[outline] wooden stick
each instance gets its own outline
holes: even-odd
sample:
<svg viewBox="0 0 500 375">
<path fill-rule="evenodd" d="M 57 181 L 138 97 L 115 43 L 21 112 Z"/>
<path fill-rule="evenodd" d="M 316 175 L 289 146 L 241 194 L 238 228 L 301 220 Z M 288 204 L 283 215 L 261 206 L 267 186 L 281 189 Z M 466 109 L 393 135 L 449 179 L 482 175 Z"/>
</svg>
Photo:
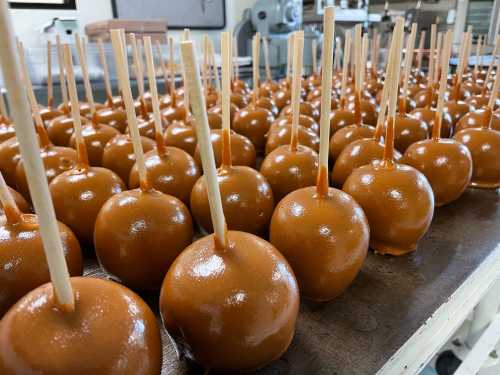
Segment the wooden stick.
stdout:
<svg viewBox="0 0 500 375">
<path fill-rule="evenodd" d="M 303 63 L 304 31 L 297 31 L 294 36 L 293 65 L 292 95 L 291 97 L 292 119 L 291 147 L 292 151 L 296 150 L 299 142 L 298 137 L 299 121 L 300 111 L 302 71 Z"/>
<path fill-rule="evenodd" d="M 202 70 L 202 74 L 203 86 L 205 91 L 205 95 L 209 94 L 208 93 L 208 76 L 207 72 L 208 60 L 208 35 L 204 33 L 203 38 L 202 49 L 203 57 Z"/>
<path fill-rule="evenodd" d="M 47 132 L 40 114 L 38 103 L 36 99 L 29 74 L 27 65 L 25 59 L 24 51 L 22 42 L 18 42 L 18 51 L 22 72 L 21 78 L 23 79 L 19 82 L 23 82 L 27 90 L 28 97 L 32 112 L 35 119 L 36 128 L 40 139 L 40 147 L 43 149 L 51 145 Z"/>
<path fill-rule="evenodd" d="M 312 42 L 312 73 L 315 77 L 317 74 L 317 43 L 316 39 L 313 39 Z"/>
<path fill-rule="evenodd" d="M 422 63 L 424 46 L 426 34 L 426 30 L 422 30 L 420 36 L 419 44 L 418 48 L 417 59 L 417 70 L 420 71 L 421 71 L 422 67 Z"/>
<path fill-rule="evenodd" d="M 219 75 L 218 66 L 216 65 L 215 58 L 215 50 L 214 45 L 212 40 L 209 40 L 211 63 L 213 69 L 215 82 L 216 89 L 219 94 L 221 90 L 221 85 Z"/>
<path fill-rule="evenodd" d="M 476 56 L 474 68 L 474 76 L 476 76 L 478 71 L 479 64 L 479 60 L 481 55 L 482 39 L 482 38 L 483 37 L 479 36 L 478 37 L 476 48 Z"/>
<path fill-rule="evenodd" d="M 144 39 L 147 72 L 149 83 L 151 98 L 152 101 L 153 117 L 155 129 L 155 139 L 157 144 L 158 154 L 164 154 L 165 148 L 164 149 L 163 130 L 160 109 L 160 102 L 159 102 L 154 62 L 151 39 L 151 37 L 147 36 Z"/>
<path fill-rule="evenodd" d="M 160 41 L 156 39 L 155 43 L 157 54 L 158 60 L 160 64 L 160 68 L 161 68 L 164 81 L 164 95 L 167 95 L 169 92 L 169 76 L 168 72 L 167 65 L 163 57 Z M 167 40 L 167 45 L 168 43 L 168 38 Z"/>
<path fill-rule="evenodd" d="M 127 120 L 133 144 L 134 152 L 140 180 L 140 187 L 142 191 L 146 191 L 150 189 L 144 158 L 144 155 L 141 142 L 141 137 L 139 132 L 135 110 L 134 102 L 130 85 L 129 73 L 124 60 L 123 45 L 122 39 L 118 30 L 111 30 L 111 39 L 114 52 L 118 78 L 121 83 L 123 97 L 127 116 Z"/>
<path fill-rule="evenodd" d="M 75 133 L 78 159 L 78 168 L 88 168 L 89 162 L 86 147 L 82 133 L 82 127 L 78 101 L 77 90 L 75 79 L 71 50 L 69 45 L 64 45 L 64 50 L 65 68 L 67 75 L 69 93 L 71 104 L 71 108 Z"/>
<path fill-rule="evenodd" d="M 342 71 L 341 70 L 341 50 L 340 46 L 341 44 L 341 40 L 338 36 L 335 40 L 335 49 L 334 62 L 333 66 L 335 71 L 338 72 Z"/>
<path fill-rule="evenodd" d="M 175 82 L 176 76 L 176 65 L 174 59 L 174 41 L 172 37 L 170 37 L 169 40 L 169 62 L 170 78 L 171 76 L 170 83 L 170 87 L 171 95 L 175 95 L 176 86 Z M 172 96 L 172 105 L 174 105 L 174 99 Z"/>
<path fill-rule="evenodd" d="M 134 33 L 130 33 L 130 42 L 132 47 L 134 67 L 134 74 L 138 85 L 138 89 L 140 100 L 144 100 L 144 79 L 143 73 L 141 69 L 141 65 L 139 61 L 140 57 L 136 37 Z"/>
<path fill-rule="evenodd" d="M 428 87 L 432 86 L 434 77 L 434 58 L 436 39 L 437 33 L 437 29 L 436 24 L 432 24 L 431 26 L 430 43 L 429 64 L 428 77 Z M 431 98 L 431 102 L 432 100 L 432 96 Z"/>
<path fill-rule="evenodd" d="M 234 63 L 233 61 L 234 67 L 235 79 L 238 80 L 239 80 L 240 75 L 239 74 L 239 69 L 238 56 L 239 58 L 238 49 L 238 42 L 236 37 L 233 38 L 233 42 L 234 48 L 233 47 L 234 55 Z"/>
<path fill-rule="evenodd" d="M 2 173 L 0 171 L 0 201 L 2 204 L 4 213 L 6 217 L 8 223 L 14 224 L 20 222 L 22 214 L 17 205 L 6 183 Z"/>
<path fill-rule="evenodd" d="M 361 58 L 361 86 L 362 88 L 365 81 L 367 63 L 368 53 L 368 35 L 364 34 L 362 38 L 362 48 L 361 53 L 362 51 Z"/>
<path fill-rule="evenodd" d="M 183 40 L 186 41 L 191 40 L 191 38 L 190 29 L 186 28 L 183 31 Z"/>
<path fill-rule="evenodd" d="M 290 33 L 288 37 L 287 44 L 287 59 L 286 78 L 291 81 L 291 76 L 292 72 L 291 71 L 292 67 L 293 49 L 293 45 L 294 37 L 295 33 Z"/>
<path fill-rule="evenodd" d="M 433 82 L 438 82 L 439 80 L 440 65 L 442 52 L 443 35 L 442 31 L 437 34 L 437 40 L 435 56 L 435 64 Z"/>
<path fill-rule="evenodd" d="M 387 164 L 391 164 L 395 161 L 393 160 L 394 152 L 394 136 L 395 118 L 398 95 L 398 89 L 401 61 L 401 52 L 403 47 L 404 33 L 404 19 L 401 17 L 397 17 L 394 29 L 392 42 L 394 49 L 394 57 L 391 62 L 391 69 L 390 80 L 391 81 L 384 83 L 390 87 L 390 93 L 388 111 L 388 120 L 383 160 Z"/>
<path fill-rule="evenodd" d="M 403 85 L 403 93 L 402 98 L 405 108 L 406 106 L 406 102 L 408 95 L 408 86 L 409 84 L 413 58 L 415 41 L 416 37 L 417 28 L 417 24 L 413 22 L 411 29 L 410 34 L 408 38 L 406 48 L 406 52 L 404 64 L 404 71 L 403 78 L 404 76 Z"/>
<path fill-rule="evenodd" d="M 263 45 L 265 64 L 266 78 L 267 82 L 272 82 L 272 75 L 270 66 L 269 55 L 269 50 L 268 39 L 267 37 L 263 37 Z"/>
<path fill-rule="evenodd" d="M 496 70 L 496 74 L 495 79 L 490 96 L 489 103 L 488 101 L 488 106 L 492 111 L 494 108 L 495 102 L 498 95 L 498 92 L 500 88 L 500 60 L 499 58 L 497 63 Z M 491 129 L 492 116 L 488 125 Z"/>
<path fill-rule="evenodd" d="M 67 311 L 72 311 L 74 307 L 74 296 L 65 259 L 58 227 L 46 178 L 45 171 L 37 144 L 37 138 L 33 126 L 31 113 L 26 97 L 26 90 L 18 83 L 22 81 L 18 57 L 15 46 L 12 22 L 6 0 L 0 0 L 0 35 L 2 35 L 2 43 L 0 43 L 0 60 L 3 72 L 4 81 L 8 91 L 10 106 L 16 126 L 16 130 L 27 179 L 32 199 L 38 219 L 43 245 L 56 298 L 60 306 Z"/>
<path fill-rule="evenodd" d="M 358 94 L 362 92 L 362 72 L 361 74 L 362 66 L 362 35 L 361 37 L 362 29 L 362 24 L 356 24 L 354 31 L 354 47 L 355 81 L 355 87 Z"/>
<path fill-rule="evenodd" d="M 103 68 L 104 82 L 105 86 L 105 90 L 107 98 L 111 106 L 113 103 L 113 96 L 112 89 L 110 81 L 109 69 L 108 64 L 106 58 L 105 51 L 102 39 L 98 37 L 98 46 L 99 52 L 100 62 Z"/>
<path fill-rule="evenodd" d="M 497 35 L 494 49 L 492 53 L 492 58 L 488 67 L 483 86 L 482 93 L 483 97 L 485 95 L 487 90 L 489 78 L 491 74 L 493 68 L 495 64 L 495 61 L 500 50 L 500 35 Z"/>
<path fill-rule="evenodd" d="M 183 85 L 183 91 L 184 95 L 183 99 L 185 111 L 185 123 L 187 124 L 189 120 L 190 114 L 190 100 L 189 93 L 187 89 L 187 80 L 186 73 L 185 69 L 182 69 Z M 184 29 L 184 33 L 183 37 L 185 42 L 190 40 L 190 34 L 189 29 Z"/>
<path fill-rule="evenodd" d="M 386 115 L 388 104 L 388 99 L 391 92 L 390 82 L 392 82 L 393 67 L 390 62 L 394 60 L 395 49 L 393 44 L 391 43 L 388 54 L 385 75 L 385 80 L 382 91 L 382 95 L 380 103 L 380 107 L 374 137 L 375 141 L 380 141 L 382 137 L 384 129 L 384 123 L 386 119 Z M 416 25 L 415 22 L 412 26 L 413 38 L 413 43 L 415 42 L 416 32 Z M 412 54 L 407 53 L 407 55 L 411 60 L 412 58 L 413 51 Z M 409 70 L 411 67 L 411 63 L 409 67 L 405 66 L 405 70 Z"/>
<path fill-rule="evenodd" d="M 47 107 L 51 108 L 53 105 L 53 88 L 52 67 L 52 45 L 50 41 L 51 40 L 47 41 L 47 95 Z"/>
<path fill-rule="evenodd" d="M 342 106 L 345 106 L 347 85 L 349 60 L 351 52 L 351 31 L 349 30 L 345 32 L 344 52 L 342 68 L 341 94 L 341 102 Z"/>
<path fill-rule="evenodd" d="M 433 128 L 432 137 L 434 140 L 438 140 L 440 138 L 442 123 L 442 118 L 445 98 L 444 97 L 447 86 L 448 71 L 449 67 L 449 62 L 451 54 L 452 38 L 452 32 L 448 31 L 445 36 L 445 39 L 443 49 L 443 54 L 441 64 L 441 75 L 439 85 L 438 99 L 436 113 L 436 120 Z"/>
<path fill-rule="evenodd" d="M 200 75 L 193 44 L 191 41 L 185 41 L 181 43 L 181 50 L 183 65 L 187 79 L 187 87 L 192 100 L 193 113 L 195 118 L 198 142 L 200 149 L 205 181 L 207 188 L 211 216 L 215 234 L 215 241 L 217 246 L 222 249 L 227 249 L 228 242 L 227 237 L 227 228 L 224 216 L 218 181 L 214 155 L 211 142 L 204 95 L 202 93 Z"/>
<path fill-rule="evenodd" d="M 229 32 L 223 32 L 221 36 L 221 46 L 222 68 L 222 133 L 223 137 L 222 150 L 222 166 L 226 168 L 230 167 L 232 164 L 231 145 L 230 126 L 230 98 L 231 90 L 230 92 L 231 78 L 231 61 L 232 55 L 231 36 Z"/>
<path fill-rule="evenodd" d="M 321 105 L 320 128 L 320 151 L 319 156 L 320 168 L 318 173 L 317 188 L 318 194 L 325 195 L 328 191 L 328 162 L 329 152 L 330 130 L 331 99 L 332 93 L 332 84 L 334 37 L 335 15 L 335 9 L 332 5 L 324 8 L 324 23 L 323 27 L 324 33 L 322 54 L 321 85 Z"/>
<path fill-rule="evenodd" d="M 252 100 L 255 108 L 258 97 L 259 85 L 260 77 L 259 79 L 260 73 L 260 33 L 257 32 L 254 37 L 252 46 L 253 46 L 252 50 L 253 60 L 253 91 Z"/>
<path fill-rule="evenodd" d="M 64 68 L 64 62 L 62 48 L 61 40 L 59 35 L 56 35 L 56 40 L 58 56 L 59 74 L 59 79 L 61 88 L 61 92 L 63 107 L 64 108 L 68 109 L 68 97 L 66 83 Z"/>
<path fill-rule="evenodd" d="M 83 50 L 82 41 L 76 32 L 75 37 L 76 46 L 79 60 L 82 71 L 83 78 L 85 91 L 86 95 L 86 99 L 89 103 L 90 111 L 93 117 L 95 116 L 96 110 L 92 89 L 89 76 L 86 55 Z"/>
</svg>

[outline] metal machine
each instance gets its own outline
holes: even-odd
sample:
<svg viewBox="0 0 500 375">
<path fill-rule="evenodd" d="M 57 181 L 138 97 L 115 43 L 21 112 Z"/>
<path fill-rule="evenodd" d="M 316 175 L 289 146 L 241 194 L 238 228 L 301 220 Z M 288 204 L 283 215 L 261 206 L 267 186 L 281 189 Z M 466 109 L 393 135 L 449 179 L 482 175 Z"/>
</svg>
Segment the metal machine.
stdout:
<svg viewBox="0 0 500 375">
<path fill-rule="evenodd" d="M 275 71 L 280 71 L 286 66 L 287 58 L 287 41 L 289 33 L 301 29 L 302 25 L 303 4 L 302 0 L 258 0 L 251 9 L 246 9 L 243 13 L 242 19 L 236 26 L 234 31 L 238 46 L 238 52 L 240 56 L 251 56 L 251 39 L 257 30 L 263 38 L 267 38 L 269 43 L 269 57 L 271 68 Z M 310 67 L 312 59 L 311 52 L 312 38 L 321 39 L 321 34 L 305 30 L 304 63 L 304 68 Z M 264 60 L 262 53 L 260 63 L 263 67 Z"/>
</svg>

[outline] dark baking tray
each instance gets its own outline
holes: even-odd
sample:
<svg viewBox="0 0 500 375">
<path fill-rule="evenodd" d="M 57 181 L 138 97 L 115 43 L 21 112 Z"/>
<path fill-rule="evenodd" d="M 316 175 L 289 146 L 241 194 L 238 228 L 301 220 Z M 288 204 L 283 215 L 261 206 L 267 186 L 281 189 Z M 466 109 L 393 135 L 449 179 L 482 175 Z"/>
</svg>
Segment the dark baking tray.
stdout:
<svg viewBox="0 0 500 375">
<path fill-rule="evenodd" d="M 430 230 L 421 241 L 416 252 L 403 257 L 380 256 L 370 252 L 362 270 L 354 282 L 344 294 L 330 303 L 322 304 L 302 301 L 295 337 L 289 349 L 281 358 L 255 373 L 260 374 L 336 374 L 341 375 L 374 374 L 406 341 L 450 296 L 500 243 L 500 226 L 499 191 L 468 189 L 459 200 L 447 206 L 437 209 Z M 169 335 L 162 331 L 164 350 L 164 361 L 162 375 L 173 374 L 204 374 L 201 370 L 184 358 Z M 87 260 L 86 275 L 105 276 L 93 260 Z M 158 297 L 151 293 L 142 297 L 157 311 Z"/>
</svg>

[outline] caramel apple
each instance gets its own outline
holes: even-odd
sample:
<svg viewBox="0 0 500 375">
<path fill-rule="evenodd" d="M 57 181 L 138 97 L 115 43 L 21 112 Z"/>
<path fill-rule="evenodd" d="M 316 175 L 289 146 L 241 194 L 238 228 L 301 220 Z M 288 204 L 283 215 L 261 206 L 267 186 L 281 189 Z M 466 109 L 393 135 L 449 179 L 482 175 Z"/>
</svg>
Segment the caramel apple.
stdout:
<svg viewBox="0 0 500 375">
<path fill-rule="evenodd" d="M 286 351 L 293 337 L 298 310 L 299 298 L 297 283 L 290 267 L 282 255 L 270 243 L 249 233 L 227 230 L 218 187 L 218 180 L 209 137 L 209 130 L 204 111 L 199 72 L 194 55 L 194 46 L 190 41 L 181 45 L 184 67 L 188 73 L 190 93 L 193 97 L 193 111 L 196 116 L 203 164 L 214 224 L 215 233 L 202 238 L 186 248 L 173 263 L 164 279 L 160 295 L 160 311 L 163 323 L 171 335 L 184 344 L 185 354 L 199 363 L 207 371 L 239 372 L 257 369 L 276 359 Z M 223 70 L 230 65 L 227 57 L 229 33 L 222 33 Z M 219 329 L 213 330 L 208 323 L 214 319 L 221 323 Z M 225 81 L 229 81 L 229 74 L 223 73 L 223 92 L 226 86 Z M 259 340 L 247 340 L 248 337 L 259 337 Z M 259 316 L 259 324 L 255 324 L 255 316 Z"/>
<path fill-rule="evenodd" d="M 195 128 L 193 125 L 193 121 L 189 116 L 186 121 L 175 121 L 169 126 L 165 132 L 164 137 L 165 145 L 167 146 L 180 148 L 192 156 L 194 155 L 197 142 L 197 138 Z"/>
<path fill-rule="evenodd" d="M 12 137 L 7 140 L 0 143 L 0 171 L 3 175 L 8 185 L 12 187 L 16 187 L 16 168 L 18 163 L 21 158 L 19 150 L 19 143 L 17 137 Z"/>
<path fill-rule="evenodd" d="M 256 101 L 256 106 L 264 108 L 270 111 L 274 117 L 279 116 L 279 110 L 278 108 L 272 99 L 265 97 L 259 96 L 259 97 Z"/>
<path fill-rule="evenodd" d="M 208 115 L 212 114 L 216 114 L 220 116 L 221 116 L 222 110 L 221 104 L 217 104 L 208 110 Z M 235 104 L 231 103 L 230 106 L 230 119 L 232 125 L 235 117 L 235 116 L 239 109 Z M 210 118 L 209 120 L 209 126 L 210 124 Z"/>
<path fill-rule="evenodd" d="M 349 195 L 339 190 L 328 187 L 328 170 L 329 108 L 322 112 L 322 137 L 326 138 L 322 145 L 322 159 L 319 171 L 317 186 L 306 187 L 292 192 L 282 199 L 274 211 L 270 227 L 270 242 L 276 246 L 289 262 L 297 278 L 301 293 L 304 297 L 318 301 L 328 301 L 340 295 L 351 283 L 358 273 L 367 255 L 369 235 L 369 226 L 362 209 Z M 331 55 L 333 49 L 331 46 L 323 58 L 329 58 L 330 66 L 323 69 L 323 85 L 331 85 L 331 78 L 325 75 L 331 75 Z M 332 14 L 333 6 L 326 9 L 326 17 Z M 329 42 L 329 35 L 325 35 L 325 43 Z M 329 32 L 325 27 L 325 34 Z"/>
<path fill-rule="evenodd" d="M 156 135 L 155 133 L 156 148 L 144 154 L 145 165 L 152 188 L 181 200 L 185 205 L 189 204 L 190 194 L 193 186 L 200 176 L 200 170 L 194 159 L 185 151 L 176 147 L 166 147 L 161 131 L 161 126 L 156 126 L 161 123 L 161 116 L 159 110 L 153 103 L 158 99 L 152 99 L 153 107 L 153 116 Z M 140 187 L 139 169 L 136 161 L 131 171 L 129 181 L 129 188 L 134 189 Z M 156 80 L 154 79 L 150 84 L 152 96 L 157 97 L 156 84 Z M 146 57 L 149 58 L 148 52 L 146 48 Z"/>
<path fill-rule="evenodd" d="M 113 46 L 117 60 L 117 69 L 123 91 L 128 121 L 132 135 L 133 146 L 140 177 L 140 188 L 119 193 L 110 198 L 103 206 L 96 219 L 94 235 L 94 243 L 96 254 L 101 265 L 111 277 L 133 288 L 143 290 L 154 290 L 159 288 L 167 270 L 173 261 L 185 247 L 190 244 L 193 234 L 192 219 L 186 206 L 177 198 L 162 193 L 152 187 L 147 173 L 133 105 L 133 100 L 123 57 L 123 49 L 119 32 L 112 32 Z M 155 127 L 161 127 L 157 92 L 152 92 L 152 106 L 158 111 L 155 115 Z M 148 64 L 152 62 L 151 38 L 146 37 L 145 41 Z"/>
<path fill-rule="evenodd" d="M 320 114 L 318 109 L 311 104 L 312 103 L 302 101 L 300 104 L 299 109 L 299 113 L 303 115 L 305 115 L 312 118 L 317 122 L 319 121 Z M 280 117 L 285 117 L 291 115 L 292 111 L 291 104 L 289 104 L 282 109 L 280 113 Z"/>
<path fill-rule="evenodd" d="M 314 133 L 319 134 L 319 126 L 317 122 L 312 118 L 308 116 L 300 114 L 299 115 L 299 125 L 314 132 Z M 271 126 L 271 129 L 277 126 L 286 126 L 286 125 L 291 123 L 292 121 L 292 114 L 290 114 L 285 117 L 280 117 L 275 120 Z"/>
<path fill-rule="evenodd" d="M 293 121 L 288 120 L 284 125 L 279 122 L 274 123 L 271 127 L 267 136 L 265 154 L 268 155 L 273 151 L 281 146 L 289 145 L 292 137 L 293 127 L 292 125 Z M 319 150 L 319 137 L 317 133 L 312 130 L 299 125 L 298 126 L 297 135 L 299 143 L 310 148 L 316 152 Z"/>
<path fill-rule="evenodd" d="M 385 84 L 390 86 L 391 92 L 384 157 L 382 162 L 363 166 L 355 169 L 345 182 L 343 190 L 354 198 L 364 210 L 370 225 L 370 247 L 382 254 L 402 255 L 415 250 L 420 239 L 426 232 L 430 225 L 434 209 L 434 198 L 431 186 L 423 174 L 414 168 L 403 164 L 396 163 L 393 158 L 394 126 L 394 117 L 396 110 L 397 87 L 402 46 L 402 19 L 398 19 L 397 32 L 393 37 L 392 48 L 396 57 L 390 63 L 391 79 Z"/>
<path fill-rule="evenodd" d="M 426 107 L 424 108 L 418 108 L 409 113 L 411 115 L 427 124 L 429 133 L 432 133 L 435 122 L 436 116 L 436 111 L 434 108 Z M 444 112 L 442 116 L 441 132 L 440 136 L 443 138 L 447 138 L 450 137 L 453 131 L 453 125 L 451 117 L 449 113 Z"/>
<path fill-rule="evenodd" d="M 455 134 L 462 130 L 470 128 L 480 128 L 489 125 L 487 121 L 491 121 L 491 128 L 495 130 L 500 131 L 500 113 L 496 112 L 495 111 L 492 115 L 486 106 L 475 111 L 467 113 L 465 116 L 460 119 L 455 127 Z"/>
<path fill-rule="evenodd" d="M 371 102 L 365 99 L 360 99 L 359 105 L 360 105 L 359 110 L 361 114 L 361 119 L 362 123 L 373 126 L 375 126 L 377 122 L 377 107 Z M 356 99 L 348 101 L 347 108 L 350 111 L 356 111 Z"/>
<path fill-rule="evenodd" d="M 249 139 L 231 130 L 230 137 L 230 141 L 232 164 L 236 166 L 246 166 L 254 168 L 256 164 L 256 155 L 255 148 Z M 216 166 L 220 167 L 222 163 L 222 151 L 224 140 L 224 133 L 221 129 L 211 130 L 210 138 L 215 158 Z M 200 166 L 201 164 L 201 158 L 199 146 L 196 147 L 194 157 Z"/>
<path fill-rule="evenodd" d="M 30 205 L 22 195 L 15 190 L 10 187 L 8 187 L 9 192 L 16 205 L 18 209 L 21 213 L 28 213 L 32 212 Z M 3 207 L 3 205 L 0 200 L 1 207 L 0 205 L 0 215 L 5 215 L 5 211 Z"/>
<path fill-rule="evenodd" d="M 72 111 L 75 119 L 75 140 L 78 158 L 76 166 L 70 170 L 59 175 L 51 181 L 49 187 L 57 218 L 71 228 L 82 244 L 87 246 L 92 245 L 96 217 L 104 203 L 112 196 L 125 190 L 125 185 L 118 175 L 108 169 L 90 166 L 82 127 L 77 109 Z M 68 76 L 68 86 L 72 104 L 78 102 L 70 49 L 65 45 L 66 69 Z"/>
<path fill-rule="evenodd" d="M 261 107 L 257 107 L 253 105 L 249 105 L 249 106 L 241 110 L 236 114 L 233 125 L 233 130 L 249 139 L 253 144 L 257 152 L 259 153 L 264 151 L 266 144 L 266 137 L 271 125 L 275 119 L 270 111 Z"/>
<path fill-rule="evenodd" d="M 467 147 L 453 139 L 442 139 L 440 136 L 441 119 L 442 109 L 444 105 L 444 93 L 446 86 L 446 78 L 451 48 L 451 33 L 446 34 L 444 57 L 439 95 L 436 124 L 433 130 L 432 139 L 421 141 L 413 144 L 406 150 L 403 161 L 404 163 L 417 169 L 425 175 L 431 186 L 434 194 L 435 204 L 438 207 L 449 203 L 457 199 L 465 190 L 470 183 L 472 172 L 472 160 L 471 155 Z"/>
<path fill-rule="evenodd" d="M 473 167 L 471 186 L 482 188 L 496 188 L 500 186 L 500 167 L 498 161 L 500 157 L 500 131 L 492 129 L 493 105 L 497 97 L 500 86 L 500 60 L 497 65 L 497 72 L 491 94 L 489 103 L 485 110 L 487 116 L 480 128 L 471 127 L 459 131 L 454 135 L 454 139 L 467 147 L 472 155 Z"/>
</svg>

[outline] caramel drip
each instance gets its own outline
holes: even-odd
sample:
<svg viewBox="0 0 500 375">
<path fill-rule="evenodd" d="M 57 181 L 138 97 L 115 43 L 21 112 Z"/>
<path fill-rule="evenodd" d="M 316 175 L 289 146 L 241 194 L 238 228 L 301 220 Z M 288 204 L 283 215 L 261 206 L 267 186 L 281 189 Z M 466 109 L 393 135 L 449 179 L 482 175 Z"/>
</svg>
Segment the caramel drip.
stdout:
<svg viewBox="0 0 500 375">
<path fill-rule="evenodd" d="M 48 96 L 47 101 L 47 106 L 48 108 L 52 108 L 53 106 L 53 96 Z"/>
<path fill-rule="evenodd" d="M 14 205 L 14 206 L 3 203 L 3 209 L 8 223 L 13 224 L 17 224 L 21 222 L 22 220 L 21 212 L 18 208 L 18 207 Z"/>
<path fill-rule="evenodd" d="M 97 129 L 98 122 L 97 119 L 97 111 L 95 111 L 92 113 L 92 117 L 91 122 L 93 128 L 96 129 Z"/>
<path fill-rule="evenodd" d="M 114 104 L 112 96 L 111 96 L 108 92 L 106 101 L 105 105 L 109 108 L 112 109 L 114 108 Z"/>
<path fill-rule="evenodd" d="M 340 99 L 340 104 L 339 104 L 341 109 L 345 109 L 347 102 L 346 98 L 343 95 Z"/>
<path fill-rule="evenodd" d="M 435 119 L 432 134 L 432 139 L 436 141 L 440 139 L 441 130 L 442 126 L 442 114 L 437 111 L 436 111 L 435 115 Z"/>
<path fill-rule="evenodd" d="M 328 173 L 327 168 L 323 165 L 321 165 L 318 172 L 317 183 L 317 192 L 319 196 L 323 198 L 324 197 L 328 194 L 329 185 L 328 178 Z"/>
<path fill-rule="evenodd" d="M 177 106 L 177 93 L 176 95 L 175 91 L 172 91 L 170 95 L 171 95 L 171 106 L 172 108 L 176 108 Z"/>
<path fill-rule="evenodd" d="M 82 170 L 87 170 L 89 166 L 88 156 L 86 146 L 83 142 L 78 142 L 77 140 L 77 164 L 76 168 Z"/>
<path fill-rule="evenodd" d="M 457 101 L 458 101 L 460 97 L 460 84 L 457 79 L 453 88 L 453 96 L 456 102 Z"/>
<path fill-rule="evenodd" d="M 361 99 L 360 94 L 357 90 L 355 93 L 354 104 L 354 120 L 356 125 L 361 125 L 362 121 L 361 110 Z"/>
<path fill-rule="evenodd" d="M 432 107 L 432 100 L 433 86 L 429 84 L 426 91 L 426 108 L 429 109 Z"/>
<path fill-rule="evenodd" d="M 40 141 L 40 145 L 41 149 L 45 149 L 51 146 L 52 145 L 49 139 L 48 134 L 43 124 L 38 124 L 37 122 L 36 127 L 37 133 L 39 136 Z"/>
<path fill-rule="evenodd" d="M 493 109 L 488 106 L 486 107 L 487 115 L 487 121 L 486 121 L 482 124 L 482 128 L 485 129 L 491 129 L 493 120 Z"/>
<path fill-rule="evenodd" d="M 399 99 L 398 112 L 402 115 L 406 114 L 407 110 L 407 102 L 405 96 L 402 96 L 400 101 Z"/>
<path fill-rule="evenodd" d="M 142 96 L 139 101 L 140 101 L 140 107 L 141 115 L 144 119 L 148 119 L 148 114 L 144 98 Z"/>
<path fill-rule="evenodd" d="M 151 190 L 152 188 L 152 187 L 148 178 L 144 178 L 146 179 L 140 179 L 140 188 L 142 192 L 147 192 Z M 147 175 L 147 170 L 146 173 Z"/>
<path fill-rule="evenodd" d="M 228 129 L 223 129 L 222 132 L 222 167 L 225 168 L 230 168 L 232 165 L 231 144 L 230 133 Z"/>
<path fill-rule="evenodd" d="M 295 152 L 297 151 L 298 143 L 298 134 L 297 134 L 292 130 L 291 134 L 291 138 L 290 147 L 293 152 Z"/>
<path fill-rule="evenodd" d="M 159 156 L 164 156 L 166 152 L 166 150 L 163 137 L 161 133 L 162 132 L 155 132 L 155 139 L 157 150 Z"/>
<path fill-rule="evenodd" d="M 229 250 L 228 235 L 227 225 L 228 224 L 224 223 L 224 237 L 225 238 L 221 239 L 214 233 L 213 235 L 214 239 L 215 249 L 222 252 Z"/>
<path fill-rule="evenodd" d="M 396 118 L 392 117 L 387 119 L 387 126 L 385 144 L 383 158 L 383 165 L 388 166 L 392 166 L 394 163 L 394 141 L 395 123 L 395 119 Z"/>
</svg>

